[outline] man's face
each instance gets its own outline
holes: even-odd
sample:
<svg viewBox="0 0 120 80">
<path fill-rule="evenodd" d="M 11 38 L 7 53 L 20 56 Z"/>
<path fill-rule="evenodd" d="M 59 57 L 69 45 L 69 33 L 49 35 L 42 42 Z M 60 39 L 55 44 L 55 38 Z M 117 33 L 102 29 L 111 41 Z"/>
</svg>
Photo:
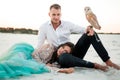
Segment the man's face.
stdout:
<svg viewBox="0 0 120 80">
<path fill-rule="evenodd" d="M 51 18 L 52 23 L 57 24 L 60 22 L 61 14 L 61 9 L 58 9 L 52 8 L 49 13 L 50 18 Z"/>
</svg>

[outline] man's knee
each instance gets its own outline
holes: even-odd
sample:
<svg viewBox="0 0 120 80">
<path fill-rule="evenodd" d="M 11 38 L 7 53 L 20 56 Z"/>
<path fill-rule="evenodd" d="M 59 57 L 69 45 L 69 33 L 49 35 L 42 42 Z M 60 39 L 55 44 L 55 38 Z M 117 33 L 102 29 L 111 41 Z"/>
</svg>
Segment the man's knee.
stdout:
<svg viewBox="0 0 120 80">
<path fill-rule="evenodd" d="M 69 65 L 70 65 L 72 60 L 70 59 L 72 59 L 72 55 L 67 53 L 63 53 L 63 54 L 59 56 L 59 64 L 63 67 L 69 67 Z"/>
<path fill-rule="evenodd" d="M 59 58 L 59 62 L 63 62 L 67 60 L 69 56 L 69 54 L 68 53 L 64 53 L 60 55 Z"/>
</svg>

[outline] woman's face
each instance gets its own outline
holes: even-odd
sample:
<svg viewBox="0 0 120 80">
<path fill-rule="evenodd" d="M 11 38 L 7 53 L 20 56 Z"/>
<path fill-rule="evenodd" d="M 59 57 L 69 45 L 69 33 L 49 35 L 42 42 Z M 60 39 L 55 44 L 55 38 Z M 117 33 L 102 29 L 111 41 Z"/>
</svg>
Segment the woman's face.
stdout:
<svg viewBox="0 0 120 80">
<path fill-rule="evenodd" d="M 71 48 L 68 46 L 64 46 L 60 47 L 57 51 L 57 54 L 58 56 L 64 53 L 70 53 L 71 52 Z"/>
</svg>

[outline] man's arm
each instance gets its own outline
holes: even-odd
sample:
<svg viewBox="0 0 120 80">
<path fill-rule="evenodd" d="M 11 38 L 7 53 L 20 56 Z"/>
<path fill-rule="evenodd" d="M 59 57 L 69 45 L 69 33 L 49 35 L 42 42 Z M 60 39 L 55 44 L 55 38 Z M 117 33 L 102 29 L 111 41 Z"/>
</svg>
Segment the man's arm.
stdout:
<svg viewBox="0 0 120 80">
<path fill-rule="evenodd" d="M 65 23 L 68 25 L 68 29 L 69 28 L 71 33 L 85 33 L 86 28 L 76 24 L 69 22 Z"/>
</svg>

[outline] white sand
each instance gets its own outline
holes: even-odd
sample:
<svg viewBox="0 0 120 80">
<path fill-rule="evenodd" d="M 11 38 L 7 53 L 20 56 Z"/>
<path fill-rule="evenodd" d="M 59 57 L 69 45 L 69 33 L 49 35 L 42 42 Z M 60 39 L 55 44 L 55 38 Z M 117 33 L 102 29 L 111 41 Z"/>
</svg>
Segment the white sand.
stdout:
<svg viewBox="0 0 120 80">
<path fill-rule="evenodd" d="M 70 74 L 59 73 L 57 74 L 52 73 L 36 74 L 31 75 L 33 76 L 25 77 L 26 76 L 21 77 L 18 79 L 9 79 L 11 80 L 120 80 L 120 70 L 118 70 L 111 68 L 106 72 L 104 72 L 100 70 L 91 69 L 85 68 L 76 68 L 74 73 Z M 37 36 L 35 35 L 29 35 L 13 34 L 2 34 L 1 32 L 0 37 L 1 37 L 0 40 L 0 45 L 1 43 L 0 48 L 1 52 L 0 55 L 3 55 L 2 52 L 6 51 L 9 47 L 16 43 L 23 41 L 30 43 L 33 43 L 31 44 L 35 45 L 37 41 Z M 111 55 L 111 60 L 116 63 L 120 65 L 120 35 L 100 35 L 102 41 L 105 47 L 109 53 L 110 57 Z M 88 52 L 86 56 L 85 57 L 86 60 L 94 62 L 99 62 L 97 63 L 103 64 L 102 60 L 100 59 L 93 48 L 91 47 Z M 72 37 L 71 35 L 71 39 L 73 42 L 77 42 L 75 41 L 78 40 L 79 37 L 77 35 L 73 35 Z M 4 79 L 7 80 L 8 80 L 8 79 Z M 2 80 L 1 78 L 0 80 Z M 7 37 L 4 37 L 5 36 Z"/>
<path fill-rule="evenodd" d="M 85 68 L 76 68 L 74 73 L 69 74 L 61 73 L 56 73 L 58 74 L 54 73 L 49 73 L 39 74 L 35 74 L 31 76 L 27 77 L 21 77 L 20 80 L 120 80 L 120 70 L 112 69 L 114 68 L 108 68 L 110 69 L 106 72 L 104 72 L 100 70 L 91 69 Z"/>
</svg>

